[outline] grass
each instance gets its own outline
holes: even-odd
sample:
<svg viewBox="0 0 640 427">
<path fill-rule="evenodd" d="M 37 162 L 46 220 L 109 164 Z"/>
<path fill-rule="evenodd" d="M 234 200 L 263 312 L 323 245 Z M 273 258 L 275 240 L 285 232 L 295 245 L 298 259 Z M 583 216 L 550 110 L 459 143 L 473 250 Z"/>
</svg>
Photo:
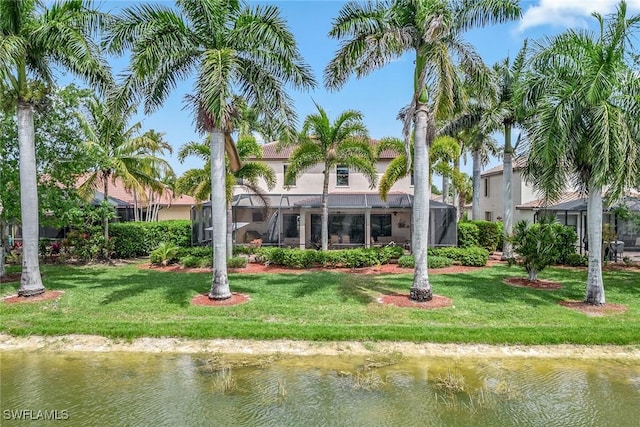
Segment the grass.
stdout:
<svg viewBox="0 0 640 427">
<path fill-rule="evenodd" d="M 231 291 L 251 294 L 251 300 L 245 304 L 227 307 L 198 307 L 189 305 L 195 295 L 209 291 L 212 276 L 207 273 L 171 273 L 145 270 L 130 265 L 119 267 L 93 266 L 84 267 L 46 266 L 42 269 L 47 289 L 66 291 L 59 301 L 24 304 L 0 304 L 0 331 L 15 335 L 31 335 L 95 334 L 112 337 L 131 338 L 144 336 L 157 337 L 279 339 L 378 341 L 382 340 L 506 344 L 557 344 L 562 343 L 640 345 L 640 273 L 621 271 L 603 272 L 607 301 L 629 306 L 628 312 L 599 318 L 587 316 L 560 306 L 557 302 L 565 299 L 582 300 L 585 292 L 586 271 L 548 268 L 541 275 L 541 279 L 560 281 L 564 286 L 561 290 L 545 291 L 507 286 L 501 282 L 506 277 L 524 275 L 521 269 L 498 266 L 463 274 L 429 276 L 435 293 L 452 299 L 455 306 L 436 310 L 428 310 L 379 305 L 375 298 L 384 293 L 408 292 L 412 281 L 412 275 L 393 275 L 369 276 L 331 272 L 309 272 L 301 274 L 252 275 L 239 273 L 230 274 Z M 0 295 L 16 293 L 18 282 L 1 284 Z"/>
</svg>

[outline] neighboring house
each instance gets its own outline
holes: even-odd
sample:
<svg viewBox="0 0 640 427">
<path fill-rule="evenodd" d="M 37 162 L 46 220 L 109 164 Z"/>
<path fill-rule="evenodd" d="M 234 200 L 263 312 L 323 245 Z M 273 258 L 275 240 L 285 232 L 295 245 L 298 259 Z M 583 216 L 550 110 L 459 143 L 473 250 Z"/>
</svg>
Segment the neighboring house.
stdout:
<svg viewBox="0 0 640 427">
<path fill-rule="evenodd" d="M 133 191 L 127 190 L 120 179 L 116 179 L 115 182 L 109 179 L 108 186 L 109 202 L 116 207 L 116 221 L 133 221 L 135 217 L 134 210 L 136 206 L 141 214 L 140 220 L 146 220 L 150 214 L 152 220 L 162 221 L 167 220 L 180 219 L 189 220 L 191 207 L 197 203 L 191 196 L 185 195 L 174 197 L 171 191 L 166 191 L 160 195 L 148 192 L 134 195 Z M 92 203 L 97 204 L 104 199 L 104 194 L 100 191 L 95 191 Z M 103 185 L 100 183 L 99 189 L 103 190 Z M 83 183 L 80 179 L 79 184 Z"/>
<path fill-rule="evenodd" d="M 582 253 L 587 243 L 586 238 L 586 200 L 585 195 L 579 192 L 569 183 L 560 199 L 552 204 L 546 202 L 523 177 L 523 169 L 526 164 L 526 157 L 517 157 L 513 163 L 513 181 L 512 185 L 514 205 L 514 224 L 521 220 L 535 222 L 541 212 L 551 212 L 556 215 L 560 223 L 571 226 L 576 230 L 578 237 L 576 244 Z M 503 209 L 503 166 L 501 165 L 481 173 L 481 182 L 480 210 L 484 219 L 491 221 L 502 221 Z M 623 242 L 625 248 L 640 249 L 640 232 L 633 222 L 620 219 L 608 208 L 603 213 L 603 224 L 610 224 L 616 235 L 618 241 Z M 629 193 L 623 202 L 632 212 L 640 213 L 640 193 Z"/>
<path fill-rule="evenodd" d="M 232 204 L 234 237 L 235 243 L 249 243 L 256 239 L 262 239 L 262 244 L 304 248 L 318 248 L 320 243 L 323 170 L 321 165 L 315 166 L 286 187 L 284 178 L 292 147 L 277 150 L 277 143 L 264 144 L 262 161 L 272 167 L 276 175 L 276 187 L 269 192 L 267 208 L 256 195 L 245 191 L 242 187 L 237 187 Z M 410 248 L 411 234 L 411 214 L 413 203 L 413 187 L 410 176 L 399 180 L 393 187 L 386 201 L 381 200 L 376 188 L 371 189 L 364 175 L 339 165 L 329 173 L 329 244 L 331 248 L 341 248 L 382 246 L 392 243 Z M 444 245 L 456 245 L 457 239 L 454 207 L 437 202 L 431 202 L 431 207 L 429 244 L 433 246 Z M 209 204 L 193 208 L 194 232 L 194 242 L 208 241 L 211 237 L 208 228 Z M 382 176 L 395 154 L 391 152 L 384 152 L 377 164 L 378 178 Z M 262 181 L 259 186 L 266 190 L 266 184 Z"/>
</svg>

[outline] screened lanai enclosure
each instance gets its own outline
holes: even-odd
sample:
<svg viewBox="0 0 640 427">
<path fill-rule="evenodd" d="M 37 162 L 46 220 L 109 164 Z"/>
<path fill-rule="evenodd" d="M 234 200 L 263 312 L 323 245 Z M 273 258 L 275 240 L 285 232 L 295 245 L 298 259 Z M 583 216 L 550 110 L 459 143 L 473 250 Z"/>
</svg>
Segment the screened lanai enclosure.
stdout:
<svg viewBox="0 0 640 427">
<path fill-rule="evenodd" d="M 297 195 L 282 194 L 265 196 L 264 200 L 254 194 L 239 194 L 234 197 L 232 204 L 233 239 L 235 244 L 247 244 L 260 240 L 263 246 L 310 248 L 319 248 L 321 239 L 321 212 L 322 196 L 317 194 Z M 389 194 L 385 202 L 377 193 L 354 193 L 350 194 L 332 194 L 328 195 L 329 217 L 329 248 L 378 247 L 389 245 L 398 245 L 410 249 L 412 225 L 411 216 L 413 196 L 405 193 Z M 455 246 L 457 242 L 456 212 L 453 206 L 431 200 L 430 211 L 429 246 Z M 192 239 L 194 245 L 211 244 L 211 206 L 209 202 L 192 208 Z"/>
<path fill-rule="evenodd" d="M 621 255 L 626 251 L 631 250 L 635 251 L 640 250 L 640 226 L 634 218 L 640 214 L 640 198 L 627 196 L 612 206 L 603 210 L 603 227 L 609 228 L 613 235 L 613 240 L 603 242 L 615 249 L 616 254 Z M 579 252 L 583 253 L 588 251 L 587 226 L 587 201 L 586 197 L 582 197 L 540 209 L 535 215 L 536 220 L 541 215 L 551 214 L 556 216 L 559 223 L 573 227 L 578 235 L 576 246 Z M 623 211 L 631 215 L 626 216 Z"/>
</svg>

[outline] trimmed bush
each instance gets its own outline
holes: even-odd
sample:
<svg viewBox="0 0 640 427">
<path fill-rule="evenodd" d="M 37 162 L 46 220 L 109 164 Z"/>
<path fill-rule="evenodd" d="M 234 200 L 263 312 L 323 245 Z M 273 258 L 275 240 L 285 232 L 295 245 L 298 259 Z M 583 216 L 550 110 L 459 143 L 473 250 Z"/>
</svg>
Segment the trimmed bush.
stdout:
<svg viewBox="0 0 640 427">
<path fill-rule="evenodd" d="M 478 246 L 482 247 L 486 249 L 490 252 L 496 251 L 500 237 L 502 233 L 500 228 L 497 223 L 488 221 L 480 220 L 475 220 L 470 222 L 475 225 L 478 229 Z"/>
<path fill-rule="evenodd" d="M 449 258 L 437 256 L 428 256 L 427 260 L 428 268 L 434 269 L 448 267 L 452 265 L 453 261 Z M 398 259 L 398 266 L 405 268 L 415 268 L 415 260 L 413 255 L 404 255 Z"/>
<path fill-rule="evenodd" d="M 504 223 L 500 221 L 499 221 L 495 223 L 497 225 L 498 229 L 498 237 L 496 250 L 501 251 L 503 251 L 504 245 L 505 236 L 504 235 Z"/>
<path fill-rule="evenodd" d="M 427 261 L 428 265 L 428 268 L 434 268 L 432 269 L 443 268 L 448 267 L 452 265 L 453 261 L 450 258 L 434 256 L 432 257 L 428 257 Z"/>
<path fill-rule="evenodd" d="M 110 234 L 114 241 L 114 256 L 120 258 L 130 258 L 148 255 L 163 241 L 179 247 L 189 247 L 191 243 L 191 222 L 188 220 L 169 220 L 171 221 L 149 222 L 129 222 L 115 223 L 110 225 Z"/>
<path fill-rule="evenodd" d="M 199 267 L 201 262 L 201 258 L 200 258 L 190 255 L 180 258 L 180 264 L 187 268 L 194 268 Z"/>
<path fill-rule="evenodd" d="M 479 229 L 476 225 L 470 222 L 459 222 L 457 226 L 458 238 L 458 246 L 462 248 L 470 247 L 474 246 L 478 246 Z"/>
<path fill-rule="evenodd" d="M 565 264 L 567 265 L 576 267 L 583 266 L 588 266 L 588 258 L 586 255 L 582 255 L 577 253 L 572 253 L 574 254 L 570 254 L 566 257 Z"/>
<path fill-rule="evenodd" d="M 227 261 L 227 267 L 230 268 L 245 268 L 247 265 L 247 258 L 243 257 L 232 257 L 234 258 L 229 258 Z"/>
<path fill-rule="evenodd" d="M 413 268 L 415 267 L 415 263 L 414 256 L 412 255 L 402 255 L 398 260 L 398 266 L 404 268 Z"/>
<path fill-rule="evenodd" d="M 444 247 L 440 248 L 429 248 L 428 253 L 429 257 L 435 256 L 444 257 L 460 262 L 461 265 L 468 266 L 484 266 L 487 264 L 489 253 L 486 249 L 478 247 L 461 248 L 451 247 Z"/>
<path fill-rule="evenodd" d="M 554 245 L 556 246 L 557 254 L 557 258 L 553 261 L 558 264 L 569 264 L 568 259 L 569 257 L 576 254 L 576 247 L 575 245 L 578 238 L 576 232 L 572 227 L 556 223 L 553 227 L 555 235 L 555 240 Z"/>
</svg>

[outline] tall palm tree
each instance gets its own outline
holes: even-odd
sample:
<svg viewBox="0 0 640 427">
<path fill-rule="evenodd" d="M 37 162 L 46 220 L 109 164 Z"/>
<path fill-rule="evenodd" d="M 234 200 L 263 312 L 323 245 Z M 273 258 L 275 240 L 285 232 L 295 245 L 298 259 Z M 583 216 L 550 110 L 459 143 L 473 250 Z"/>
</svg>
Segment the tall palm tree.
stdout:
<svg viewBox="0 0 640 427">
<path fill-rule="evenodd" d="M 234 187 L 239 186 L 244 187 L 261 199 L 265 207 L 268 207 L 267 194 L 259 185 L 260 178 L 267 184 L 267 190 L 272 190 L 276 183 L 276 174 L 269 164 L 256 160 L 262 158 L 262 148 L 253 136 L 245 134 L 238 139 L 237 150 L 239 158 L 244 166 L 235 172 L 227 166 L 226 185 L 226 198 L 227 210 L 231 209 L 231 204 L 233 197 Z M 188 156 L 195 156 L 205 161 L 204 168 L 195 168 L 187 170 L 176 182 L 176 188 L 179 192 L 193 196 L 198 201 L 210 200 L 211 183 L 210 164 L 210 146 L 208 142 L 200 143 L 190 142 L 182 146 L 178 154 L 178 158 L 182 163 Z M 233 230 L 227 230 L 227 258 L 232 256 L 231 234 Z M 227 212 L 228 221 L 231 215 Z"/>
<path fill-rule="evenodd" d="M 324 252 L 328 249 L 328 203 L 329 181 L 330 172 L 339 165 L 343 165 L 362 173 L 368 181 L 372 189 L 377 184 L 377 176 L 375 156 L 361 112 L 348 110 L 341 113 L 332 123 L 325 110 L 316 103 L 318 114 L 311 114 L 306 117 L 301 131 L 295 143 L 296 147 L 291 154 L 284 182 L 295 182 L 295 178 L 314 166 L 319 164 L 323 166 L 322 208 L 321 229 L 321 247 Z"/>
<path fill-rule="evenodd" d="M 49 85 L 54 81 L 52 66 L 57 66 L 85 79 L 89 83 L 97 87 L 110 82 L 111 78 L 109 67 L 101 56 L 99 46 L 92 41 L 92 37 L 104 26 L 108 17 L 92 7 L 90 1 L 74 0 L 56 2 L 47 8 L 39 0 L 0 1 L 0 88 L 5 98 L 15 102 L 17 109 L 20 158 L 21 212 L 23 239 L 23 254 L 21 284 L 17 294 L 21 296 L 33 296 L 45 292 L 41 277 L 38 256 L 38 202 L 34 123 L 33 112 L 43 93 L 36 81 Z"/>
<path fill-rule="evenodd" d="M 523 84 L 525 57 L 528 43 L 526 39 L 523 46 L 512 63 L 509 57 L 494 64 L 493 70 L 497 83 L 498 94 L 496 103 L 490 107 L 501 117 L 501 125 L 504 136 L 503 157 L 503 227 L 505 235 L 511 235 L 513 228 L 513 215 L 514 211 L 513 194 L 513 168 L 512 161 L 515 151 L 511 136 L 512 128 L 522 123 L 525 117 L 525 113 L 516 95 L 518 85 Z M 512 244 L 509 239 L 504 239 L 502 260 L 506 260 L 514 257 Z"/>
<path fill-rule="evenodd" d="M 414 131 L 415 175 L 412 240 L 415 262 L 415 271 L 410 296 L 412 300 L 427 301 L 433 297 L 427 269 L 427 254 L 430 187 L 428 183 L 429 148 L 435 137 L 435 120 L 451 117 L 462 103 L 461 85 L 454 67 L 453 52 L 467 75 L 471 75 L 478 79 L 485 74 L 486 68 L 473 48 L 462 40 L 461 35 L 465 30 L 519 18 L 521 11 L 518 0 L 436 0 L 430 1 L 408 0 L 392 0 L 359 4 L 351 2 L 345 5 L 334 20 L 329 36 L 343 40 L 341 47 L 325 70 L 325 84 L 330 88 L 336 89 L 344 85 L 351 74 L 361 77 L 387 64 L 408 52 L 415 54 L 415 66 L 413 84 L 413 97 L 404 117 L 405 150 L 409 150 L 409 134 L 412 127 Z"/>
<path fill-rule="evenodd" d="M 104 202 L 108 201 L 110 181 L 114 182 L 119 179 L 127 189 L 132 190 L 137 194 L 144 194 L 148 188 L 161 193 L 165 188 L 159 177 L 173 172 L 167 161 L 157 156 L 167 151 L 171 153 L 171 146 L 162 139 L 160 134 L 153 132 L 139 133 L 142 125 L 138 121 L 129 127 L 129 122 L 136 109 L 133 105 L 123 112 L 113 105 L 108 104 L 96 97 L 88 101 L 86 115 L 80 116 L 80 125 L 85 134 L 87 151 L 90 152 L 96 163 L 79 188 L 80 194 L 91 198 L 95 190 L 102 189 Z M 105 216 L 103 220 L 104 239 L 109 240 L 109 219 Z"/>
<path fill-rule="evenodd" d="M 261 111 L 267 112 L 275 120 L 290 123 L 294 128 L 295 116 L 285 87 L 309 88 L 316 85 L 309 68 L 303 61 L 294 38 L 276 7 L 271 5 L 250 7 L 238 0 L 178 0 L 175 8 L 158 5 L 143 4 L 125 9 L 112 27 L 107 42 L 112 52 L 119 53 L 131 49 L 130 76 L 121 97 L 130 98 L 140 93 L 144 96 L 146 111 L 159 107 L 180 81 L 195 73 L 194 108 L 199 129 L 210 135 L 214 261 L 212 285 L 209 295 L 210 299 L 225 299 L 231 297 L 228 280 L 226 253 L 225 175 L 225 140 L 231 131 L 231 117 L 236 113 L 231 106 L 234 92 Z"/>
<path fill-rule="evenodd" d="M 606 17 L 593 13 L 599 27 L 599 33 L 571 30 L 535 46 L 531 62 L 531 72 L 526 77 L 528 83 L 525 95 L 526 105 L 535 109 L 536 115 L 526 122 L 528 141 L 528 164 L 524 172 L 537 188 L 542 190 L 551 202 L 564 192 L 566 183 L 573 182 L 587 192 L 589 259 L 585 302 L 599 306 L 605 304 L 605 298 L 601 267 L 602 259 L 602 232 L 603 190 L 607 189 L 611 201 L 616 201 L 640 174 L 640 80 L 630 66 L 631 56 L 635 51 L 631 43 L 640 23 L 640 14 L 628 18 L 626 2 L 621 2 L 614 13 Z"/>
</svg>

